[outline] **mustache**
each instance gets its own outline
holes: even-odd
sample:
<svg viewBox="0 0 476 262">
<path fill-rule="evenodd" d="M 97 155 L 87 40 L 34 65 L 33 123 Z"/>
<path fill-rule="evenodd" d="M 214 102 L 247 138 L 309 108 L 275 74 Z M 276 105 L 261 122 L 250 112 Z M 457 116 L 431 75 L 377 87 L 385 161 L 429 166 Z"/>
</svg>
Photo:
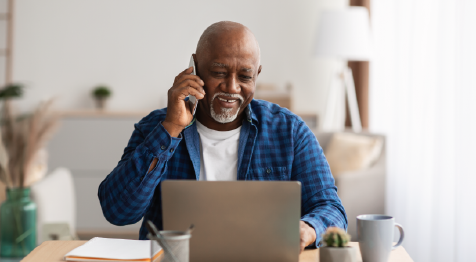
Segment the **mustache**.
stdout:
<svg viewBox="0 0 476 262">
<path fill-rule="evenodd" d="M 217 93 L 215 93 L 212 99 L 212 101 L 218 96 L 224 96 L 232 98 L 238 98 L 240 100 L 240 104 L 242 104 L 244 102 L 244 98 L 241 95 L 237 94 L 233 94 L 221 92 Z"/>
</svg>

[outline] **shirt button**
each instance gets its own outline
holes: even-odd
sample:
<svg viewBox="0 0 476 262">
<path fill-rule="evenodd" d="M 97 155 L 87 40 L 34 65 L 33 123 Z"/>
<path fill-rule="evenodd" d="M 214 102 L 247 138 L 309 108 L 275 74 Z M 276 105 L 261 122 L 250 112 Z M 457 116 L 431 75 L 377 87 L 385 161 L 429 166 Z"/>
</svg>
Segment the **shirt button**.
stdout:
<svg viewBox="0 0 476 262">
<path fill-rule="evenodd" d="M 271 169 L 269 168 L 267 168 L 266 171 L 267 174 L 270 174 L 271 173 Z"/>
<path fill-rule="evenodd" d="M 166 146 L 165 145 L 161 145 L 161 147 L 159 147 L 163 150 L 167 149 L 166 148 Z"/>
<path fill-rule="evenodd" d="M 170 150 L 170 153 L 173 153 L 174 149 L 172 147 Z"/>
</svg>

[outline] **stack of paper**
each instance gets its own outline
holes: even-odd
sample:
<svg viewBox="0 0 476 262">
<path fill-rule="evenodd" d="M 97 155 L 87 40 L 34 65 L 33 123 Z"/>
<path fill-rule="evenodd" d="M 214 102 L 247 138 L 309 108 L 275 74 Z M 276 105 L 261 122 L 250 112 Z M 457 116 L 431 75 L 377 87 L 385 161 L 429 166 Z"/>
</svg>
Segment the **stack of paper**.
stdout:
<svg viewBox="0 0 476 262">
<path fill-rule="evenodd" d="M 114 239 L 102 238 L 96 237 L 65 255 L 65 261 L 78 261 L 99 262 L 110 261 L 133 262 L 150 262 L 153 255 L 152 262 L 156 260 L 164 251 L 160 248 L 155 249 L 152 255 L 151 249 L 151 244 L 150 240 L 136 240 Z"/>
</svg>

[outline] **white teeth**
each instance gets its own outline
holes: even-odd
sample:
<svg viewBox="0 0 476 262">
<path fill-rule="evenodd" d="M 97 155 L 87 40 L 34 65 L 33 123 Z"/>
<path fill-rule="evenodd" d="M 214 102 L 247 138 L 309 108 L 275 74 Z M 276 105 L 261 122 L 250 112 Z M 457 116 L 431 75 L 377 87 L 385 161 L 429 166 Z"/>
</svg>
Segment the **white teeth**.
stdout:
<svg viewBox="0 0 476 262">
<path fill-rule="evenodd" d="M 218 99 L 221 101 L 228 102 L 232 103 L 230 102 L 234 102 L 237 100 L 228 100 L 218 97 Z"/>
</svg>

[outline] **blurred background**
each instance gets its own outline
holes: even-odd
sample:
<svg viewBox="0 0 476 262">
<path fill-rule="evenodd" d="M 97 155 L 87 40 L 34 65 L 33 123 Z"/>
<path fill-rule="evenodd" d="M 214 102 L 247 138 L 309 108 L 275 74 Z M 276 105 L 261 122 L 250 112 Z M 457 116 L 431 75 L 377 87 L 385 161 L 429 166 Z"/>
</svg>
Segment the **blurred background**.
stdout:
<svg viewBox="0 0 476 262">
<path fill-rule="evenodd" d="M 167 107 L 166 94 L 176 75 L 185 69 L 203 31 L 214 22 L 226 20 L 242 23 L 252 30 L 260 44 L 262 71 L 259 77 L 255 97 L 277 103 L 299 115 L 315 133 L 328 159 L 342 200 L 349 216 L 349 232 L 356 242 L 355 217 L 360 214 L 381 213 L 392 215 L 405 229 L 404 247 L 415 261 L 475 261 L 470 245 L 476 232 L 471 223 L 476 213 L 474 202 L 476 178 L 474 163 L 476 143 L 474 114 L 476 110 L 476 65 L 476 30 L 476 2 L 469 0 L 436 1 L 422 0 L 299 0 L 290 1 L 244 0 L 239 2 L 212 0 L 191 1 L 69 0 L 0 0 L 0 82 L 7 86 L 16 83 L 23 85 L 23 95 L 10 101 L 20 114 L 33 111 L 41 103 L 53 98 L 60 125 L 37 161 L 47 172 L 31 184 L 32 198 L 38 206 L 37 244 L 46 239 L 67 237 L 85 239 L 97 236 L 125 238 L 137 238 L 140 224 L 119 227 L 109 224 L 102 215 L 97 196 L 98 185 L 117 164 L 136 123 L 154 109 Z M 0 202 L 5 200 L 5 185 L 0 185 Z"/>
</svg>

